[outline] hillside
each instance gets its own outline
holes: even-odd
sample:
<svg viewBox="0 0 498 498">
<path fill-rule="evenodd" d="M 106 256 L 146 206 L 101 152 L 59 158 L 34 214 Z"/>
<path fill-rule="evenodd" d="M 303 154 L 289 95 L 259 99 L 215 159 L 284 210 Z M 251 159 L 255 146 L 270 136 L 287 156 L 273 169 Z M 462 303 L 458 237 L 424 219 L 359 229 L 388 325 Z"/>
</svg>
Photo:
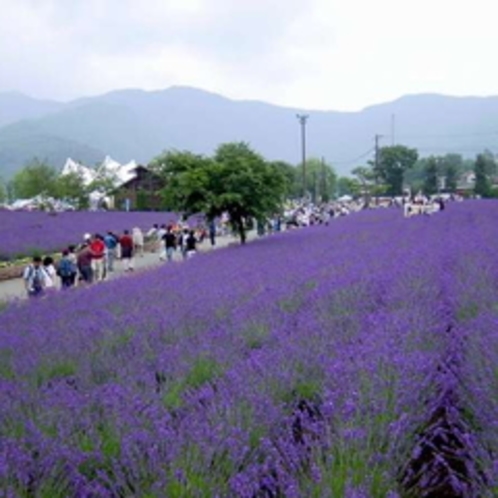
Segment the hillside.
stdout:
<svg viewBox="0 0 498 498">
<path fill-rule="evenodd" d="M 6 177 L 34 156 L 46 159 L 60 168 L 68 155 L 91 164 L 109 154 L 123 163 L 132 159 L 145 163 L 166 148 L 186 149 L 201 153 L 210 153 L 223 141 L 245 140 L 270 159 L 281 159 L 294 163 L 300 161 L 300 129 L 295 116 L 300 110 L 251 101 L 236 101 L 194 88 L 173 87 L 162 91 L 122 90 L 95 97 L 80 99 L 67 104 L 45 103 L 26 98 L 18 109 L 12 102 L 20 96 L 15 93 L 11 100 L 4 93 L 0 101 L 0 116 L 20 116 L 18 121 L 0 127 L 0 171 Z M 381 145 L 391 144 L 391 118 L 395 114 L 396 142 L 419 148 L 422 155 L 457 152 L 470 157 L 486 148 L 493 150 L 498 128 L 498 97 L 482 98 L 460 98 L 435 95 L 416 95 L 404 97 L 393 102 L 370 107 L 358 112 L 306 111 L 310 116 L 308 127 L 308 155 L 323 156 L 335 166 L 340 173 L 346 173 L 370 157 L 375 134 L 382 134 Z"/>
<path fill-rule="evenodd" d="M 42 117 L 53 112 L 57 112 L 63 108 L 65 105 L 54 101 L 38 100 L 16 92 L 0 92 L 0 127 L 25 119 L 29 119 Z"/>
</svg>

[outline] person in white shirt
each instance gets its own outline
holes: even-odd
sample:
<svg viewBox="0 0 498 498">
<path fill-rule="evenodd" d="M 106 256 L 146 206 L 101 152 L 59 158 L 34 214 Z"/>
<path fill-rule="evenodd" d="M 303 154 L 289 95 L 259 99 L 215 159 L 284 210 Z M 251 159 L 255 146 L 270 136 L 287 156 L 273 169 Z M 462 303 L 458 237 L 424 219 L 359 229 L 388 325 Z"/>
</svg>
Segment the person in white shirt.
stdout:
<svg viewBox="0 0 498 498">
<path fill-rule="evenodd" d="M 52 257 L 46 256 L 43 260 L 43 269 L 46 274 L 46 283 L 45 288 L 47 289 L 51 288 L 55 288 L 56 278 L 57 273 L 54 265 L 54 261 Z"/>
<path fill-rule="evenodd" d="M 23 274 L 23 278 L 28 297 L 34 297 L 43 295 L 47 284 L 47 280 L 48 276 L 43 267 L 41 257 L 35 256 L 31 264 L 26 267 Z"/>
<path fill-rule="evenodd" d="M 136 227 L 132 229 L 132 236 L 134 247 L 134 254 L 136 255 L 140 255 L 142 258 L 144 255 L 144 237 L 142 232 L 140 228 Z"/>
</svg>

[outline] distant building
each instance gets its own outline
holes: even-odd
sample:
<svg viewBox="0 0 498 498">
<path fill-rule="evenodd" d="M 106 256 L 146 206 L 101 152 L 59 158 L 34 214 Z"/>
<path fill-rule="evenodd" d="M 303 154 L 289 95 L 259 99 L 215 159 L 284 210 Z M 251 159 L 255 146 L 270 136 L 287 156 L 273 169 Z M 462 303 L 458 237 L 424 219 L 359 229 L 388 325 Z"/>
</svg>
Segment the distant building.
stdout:
<svg viewBox="0 0 498 498">
<path fill-rule="evenodd" d="M 82 178 L 85 186 L 89 186 L 94 182 L 103 181 L 113 187 L 104 189 L 100 187 L 90 193 L 90 205 L 92 209 L 98 209 L 104 207 L 120 210 L 159 210 L 162 204 L 160 191 L 164 187 L 164 183 L 160 177 L 144 166 L 140 165 L 133 161 L 123 165 L 107 155 L 103 162 L 95 167 L 89 167 L 68 158 L 62 170 L 61 175 L 76 174 Z"/>
<path fill-rule="evenodd" d="M 458 194 L 464 195 L 466 194 L 473 193 L 475 187 L 476 177 L 474 171 L 467 171 L 460 176 L 457 182 L 457 186 L 456 190 Z"/>
<path fill-rule="evenodd" d="M 161 190 L 164 188 L 165 184 L 162 178 L 145 167 L 145 166 L 139 165 L 129 172 L 130 178 L 125 182 L 107 194 L 109 204 L 108 208 L 120 210 L 160 210 L 162 206 Z"/>
</svg>

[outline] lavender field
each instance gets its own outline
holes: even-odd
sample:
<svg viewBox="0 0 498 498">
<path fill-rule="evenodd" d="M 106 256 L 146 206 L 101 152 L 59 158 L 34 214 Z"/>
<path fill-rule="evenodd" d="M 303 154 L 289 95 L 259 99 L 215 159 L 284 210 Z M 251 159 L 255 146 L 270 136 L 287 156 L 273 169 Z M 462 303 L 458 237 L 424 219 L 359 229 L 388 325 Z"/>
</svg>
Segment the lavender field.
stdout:
<svg viewBox="0 0 498 498">
<path fill-rule="evenodd" d="M 8 497 L 238 497 L 249 498 L 312 497 L 484 497 L 498 494 L 498 202 L 471 201 L 452 205 L 436 216 L 404 219 L 398 210 L 371 211 L 335 221 L 328 227 L 313 227 L 202 255 L 180 265 L 64 293 L 34 302 L 11 304 L 0 313 L 0 495 Z"/>
<path fill-rule="evenodd" d="M 177 216 L 171 213 L 141 212 L 67 212 L 51 214 L 44 212 L 16 212 L 0 210 L 0 261 L 41 253 L 60 251 L 68 245 L 81 242 L 84 233 L 106 233 L 109 229 L 121 233 L 125 229 L 131 229 L 136 226 L 145 231 L 151 228 L 154 223 L 163 224 L 177 221 Z"/>
</svg>

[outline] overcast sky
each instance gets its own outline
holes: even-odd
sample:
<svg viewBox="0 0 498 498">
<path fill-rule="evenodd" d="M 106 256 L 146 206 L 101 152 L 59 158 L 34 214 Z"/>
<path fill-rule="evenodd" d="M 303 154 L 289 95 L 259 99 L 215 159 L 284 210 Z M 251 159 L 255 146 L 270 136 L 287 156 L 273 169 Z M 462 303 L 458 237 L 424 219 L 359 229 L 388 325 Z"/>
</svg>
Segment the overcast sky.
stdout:
<svg viewBox="0 0 498 498">
<path fill-rule="evenodd" d="M 237 99 L 257 99 L 290 106 L 317 109 L 357 110 L 369 105 L 394 99 L 409 93 L 435 92 L 456 95 L 498 95 L 498 65 L 496 57 L 498 42 L 498 5 L 495 0 L 81 0 L 0 0 L 0 91 L 16 90 L 38 97 L 66 100 L 122 88 L 162 89 L 174 85 L 189 85 L 213 91 Z"/>
</svg>

